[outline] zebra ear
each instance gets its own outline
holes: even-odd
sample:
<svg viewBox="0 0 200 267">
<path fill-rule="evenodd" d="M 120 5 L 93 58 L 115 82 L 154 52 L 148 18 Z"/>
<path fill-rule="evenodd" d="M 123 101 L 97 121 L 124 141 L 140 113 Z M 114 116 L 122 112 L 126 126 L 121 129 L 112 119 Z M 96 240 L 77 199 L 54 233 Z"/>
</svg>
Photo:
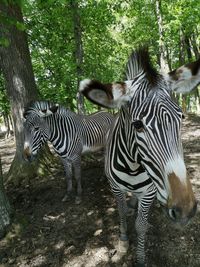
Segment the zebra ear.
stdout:
<svg viewBox="0 0 200 267">
<path fill-rule="evenodd" d="M 176 92 L 179 93 L 187 93 L 189 92 L 197 86 L 200 82 L 200 59 L 196 61 L 195 62 L 184 65 L 172 71 L 167 74 L 167 81 L 169 82 L 170 88 L 171 90 Z"/>
<path fill-rule="evenodd" d="M 56 105 L 52 106 L 48 109 L 40 110 L 39 112 L 41 117 L 46 117 L 53 114 L 57 112 L 58 108 L 58 104 L 54 104 Z"/>
<path fill-rule="evenodd" d="M 49 109 L 52 113 L 56 113 L 58 109 L 58 104 L 55 104 L 55 105 L 49 108 Z"/>
<path fill-rule="evenodd" d="M 26 119 L 28 115 L 28 113 L 29 112 L 25 111 L 23 113 L 23 118 Z"/>
<path fill-rule="evenodd" d="M 94 103 L 101 106 L 108 108 L 118 108 L 128 101 L 130 97 L 127 93 L 128 86 L 128 82 L 121 82 L 106 84 L 102 84 L 100 81 L 86 79 L 80 82 L 80 84 L 79 91 L 87 98 Z"/>
</svg>

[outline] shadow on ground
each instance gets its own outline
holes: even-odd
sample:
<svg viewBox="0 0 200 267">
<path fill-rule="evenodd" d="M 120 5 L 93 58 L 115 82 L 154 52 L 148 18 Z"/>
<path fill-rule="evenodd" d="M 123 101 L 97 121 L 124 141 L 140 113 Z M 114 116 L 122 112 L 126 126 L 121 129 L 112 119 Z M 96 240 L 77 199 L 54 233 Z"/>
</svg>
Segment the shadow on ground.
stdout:
<svg viewBox="0 0 200 267">
<path fill-rule="evenodd" d="M 129 217 L 128 222 L 130 241 L 130 247 L 128 253 L 121 263 L 113 264 L 111 260 L 118 237 L 118 216 L 115 201 L 110 191 L 107 181 L 102 178 L 103 172 L 103 164 L 102 155 L 97 154 L 97 158 L 84 157 L 83 162 L 83 185 L 84 191 L 83 200 L 80 205 L 76 205 L 73 199 L 65 203 L 61 201 L 65 191 L 65 183 L 62 165 L 56 169 L 52 169 L 52 175 L 41 180 L 37 177 L 28 184 L 23 184 L 18 188 L 11 184 L 6 185 L 7 194 L 15 211 L 14 223 L 6 237 L 0 241 L 0 266 L 41 267 L 47 266 L 58 267 L 110 267 L 115 266 L 126 267 L 133 266 L 132 261 L 135 255 L 136 235 L 134 229 L 134 217 Z M 166 218 L 158 204 L 155 201 L 149 220 L 150 225 L 147 238 L 146 247 L 148 262 L 148 267 L 200 267 L 200 215 L 199 210 L 194 220 L 184 230 L 176 229 Z M 183 130 L 183 140 L 186 163 L 198 201 L 200 200 L 200 117 L 190 116 L 185 119 Z M 5 173 L 11 161 L 14 150 L 14 144 L 12 140 L 0 140 L 1 155 Z"/>
</svg>

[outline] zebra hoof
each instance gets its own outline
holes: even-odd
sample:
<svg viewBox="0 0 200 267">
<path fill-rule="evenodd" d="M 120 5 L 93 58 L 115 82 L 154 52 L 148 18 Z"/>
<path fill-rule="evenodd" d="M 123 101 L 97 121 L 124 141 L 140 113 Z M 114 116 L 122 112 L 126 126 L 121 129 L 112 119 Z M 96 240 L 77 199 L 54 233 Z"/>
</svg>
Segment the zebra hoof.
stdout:
<svg viewBox="0 0 200 267">
<path fill-rule="evenodd" d="M 79 205 L 82 201 L 81 198 L 82 197 L 76 197 L 75 200 L 75 204 Z"/>
</svg>

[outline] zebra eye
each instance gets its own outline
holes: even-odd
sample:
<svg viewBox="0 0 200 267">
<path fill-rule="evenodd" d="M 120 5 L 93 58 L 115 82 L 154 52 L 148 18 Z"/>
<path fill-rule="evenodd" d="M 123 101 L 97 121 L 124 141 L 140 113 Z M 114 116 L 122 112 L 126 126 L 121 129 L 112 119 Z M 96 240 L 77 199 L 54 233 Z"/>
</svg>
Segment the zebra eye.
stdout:
<svg viewBox="0 0 200 267">
<path fill-rule="evenodd" d="M 143 122 L 140 120 L 136 120 L 138 121 L 134 121 L 133 124 L 135 128 L 138 132 L 140 132 L 144 130 Z"/>
<path fill-rule="evenodd" d="M 33 130 L 38 131 L 39 129 L 39 127 L 37 126 L 33 128 L 35 129 Z"/>
</svg>

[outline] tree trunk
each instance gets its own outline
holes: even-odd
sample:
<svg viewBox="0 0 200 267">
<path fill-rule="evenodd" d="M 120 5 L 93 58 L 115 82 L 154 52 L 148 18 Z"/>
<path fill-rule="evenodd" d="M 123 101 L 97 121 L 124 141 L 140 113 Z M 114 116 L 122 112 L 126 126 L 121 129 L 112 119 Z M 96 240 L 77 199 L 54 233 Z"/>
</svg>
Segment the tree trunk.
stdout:
<svg viewBox="0 0 200 267">
<path fill-rule="evenodd" d="M 10 224 L 11 220 L 11 208 L 9 202 L 5 193 L 3 182 L 3 176 L 2 172 L 1 157 L 0 159 L 0 238 L 2 238 L 6 233 L 7 228 Z"/>
<path fill-rule="evenodd" d="M 169 67 L 167 63 L 166 49 L 164 41 L 163 21 L 162 17 L 161 4 L 161 0 L 156 0 L 155 3 L 155 7 L 157 20 L 158 28 L 160 39 L 159 38 L 160 54 L 160 66 L 162 71 L 167 72 L 169 71 Z"/>
<path fill-rule="evenodd" d="M 81 26 L 79 10 L 78 1 L 76 0 L 71 0 L 70 3 L 71 8 L 72 12 L 73 20 L 74 31 L 75 47 L 76 68 L 77 76 L 77 103 L 78 113 L 83 114 L 84 114 L 84 100 L 83 95 L 78 92 L 78 87 L 83 75 L 83 54 L 82 35 Z"/>
<path fill-rule="evenodd" d="M 200 48 L 199 50 L 198 45 L 196 39 L 197 41 L 197 37 L 195 33 L 192 34 L 190 39 L 193 50 L 196 58 L 197 60 L 200 56 Z"/>
<path fill-rule="evenodd" d="M 185 36 L 185 44 L 187 53 L 188 61 L 191 62 L 192 58 L 192 53 L 190 44 L 190 40 L 188 36 Z"/>
<path fill-rule="evenodd" d="M 13 120 L 14 132 L 15 134 L 16 150 L 15 156 L 8 174 L 9 180 L 13 179 L 13 182 L 17 183 L 24 177 L 30 178 L 35 176 L 38 170 L 37 164 L 31 165 L 27 163 L 23 160 L 23 111 L 25 106 L 31 101 L 37 100 L 37 90 L 34 77 L 28 45 L 27 36 L 23 28 L 23 19 L 20 7 L 12 1 L 9 1 L 10 4 L 0 3 L 0 11 L 2 16 L 6 18 L 6 22 L 0 22 L 0 34 L 6 41 L 7 45 L 3 46 L 0 46 L 0 62 L 2 71 L 5 78 L 7 93 L 11 106 L 11 111 Z M 13 26 L 13 21 L 18 21 L 14 24 Z"/>
<path fill-rule="evenodd" d="M 183 113 L 187 113 L 187 105 L 186 101 L 187 99 L 186 95 L 182 95 L 182 109 Z"/>
<path fill-rule="evenodd" d="M 172 61 L 170 56 L 171 52 L 168 46 L 166 44 L 166 58 L 169 72 L 170 71 L 172 71 Z"/>
<path fill-rule="evenodd" d="M 197 114 L 200 114 L 200 95 L 199 91 L 200 91 L 197 86 L 195 93 L 196 107 Z"/>
<path fill-rule="evenodd" d="M 182 31 L 180 28 L 179 43 L 179 65 L 181 65 L 185 64 L 185 48 L 184 50 L 185 46 L 184 41 L 184 36 Z"/>
</svg>

